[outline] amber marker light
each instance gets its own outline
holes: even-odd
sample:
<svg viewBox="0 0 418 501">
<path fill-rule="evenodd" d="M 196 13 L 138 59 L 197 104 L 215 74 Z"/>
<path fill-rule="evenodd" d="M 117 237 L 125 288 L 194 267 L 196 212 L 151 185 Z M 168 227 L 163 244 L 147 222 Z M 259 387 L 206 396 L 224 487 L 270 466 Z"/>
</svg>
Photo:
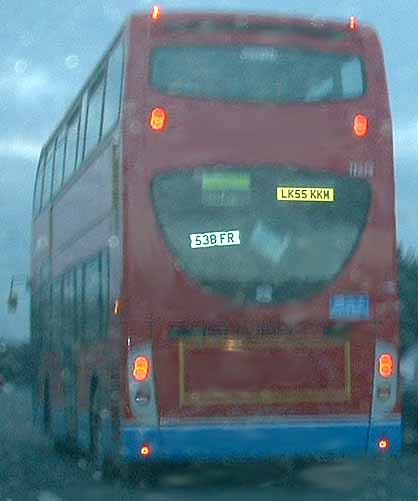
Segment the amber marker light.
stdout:
<svg viewBox="0 0 418 501">
<path fill-rule="evenodd" d="M 350 16 L 349 21 L 349 29 L 352 31 L 356 31 L 358 28 L 358 19 L 354 16 Z"/>
<path fill-rule="evenodd" d="M 161 8 L 158 6 L 153 6 L 151 14 L 151 19 L 155 21 L 160 20 L 161 16 Z"/>
</svg>

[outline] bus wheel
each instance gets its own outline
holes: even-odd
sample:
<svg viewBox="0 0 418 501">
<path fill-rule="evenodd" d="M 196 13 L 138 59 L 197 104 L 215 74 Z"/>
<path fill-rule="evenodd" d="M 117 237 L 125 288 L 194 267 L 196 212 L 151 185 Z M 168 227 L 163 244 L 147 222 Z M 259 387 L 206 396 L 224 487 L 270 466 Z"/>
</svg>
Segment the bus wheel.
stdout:
<svg viewBox="0 0 418 501">
<path fill-rule="evenodd" d="M 43 413 L 43 430 L 44 434 L 49 436 L 51 433 L 51 407 L 50 398 L 49 381 L 48 378 L 45 382 L 44 389 Z"/>
</svg>

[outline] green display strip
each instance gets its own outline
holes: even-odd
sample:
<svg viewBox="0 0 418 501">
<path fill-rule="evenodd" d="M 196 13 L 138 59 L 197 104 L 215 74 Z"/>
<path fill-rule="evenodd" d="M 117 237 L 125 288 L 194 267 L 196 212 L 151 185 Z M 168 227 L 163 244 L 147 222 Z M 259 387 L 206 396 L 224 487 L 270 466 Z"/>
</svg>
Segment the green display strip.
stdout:
<svg viewBox="0 0 418 501">
<path fill-rule="evenodd" d="M 251 180 L 249 174 L 238 173 L 211 173 L 207 174 L 203 174 L 202 181 L 202 190 L 212 191 L 215 190 L 226 190 L 224 189 L 246 191 L 250 190 L 250 184 Z"/>
</svg>

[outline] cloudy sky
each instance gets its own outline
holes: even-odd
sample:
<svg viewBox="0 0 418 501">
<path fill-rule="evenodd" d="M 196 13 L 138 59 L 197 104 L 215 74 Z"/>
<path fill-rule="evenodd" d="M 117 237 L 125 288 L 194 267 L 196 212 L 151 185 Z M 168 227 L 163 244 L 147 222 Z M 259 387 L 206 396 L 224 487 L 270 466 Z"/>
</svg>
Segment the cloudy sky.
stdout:
<svg viewBox="0 0 418 501">
<path fill-rule="evenodd" d="M 15 317 L 7 316 L 5 305 L 11 273 L 29 273 L 30 216 L 33 185 L 37 159 L 41 146 L 68 106 L 128 14 L 139 8 L 148 8 L 154 2 L 139 0 L 0 0 L 1 23 L 0 28 L 0 166 L 0 337 L 19 339 L 28 336 L 28 301 L 23 298 L 22 306 Z M 418 0 L 395 2 L 388 0 L 254 0 L 183 0 L 163 0 L 159 5 L 199 7 L 207 6 L 209 10 L 219 9 L 265 12 L 342 19 L 354 14 L 363 22 L 374 26 L 380 34 L 385 54 L 395 134 L 395 161 L 396 167 L 398 239 L 405 247 L 418 248 L 418 39 L 416 35 L 416 21 L 418 17 Z"/>
</svg>

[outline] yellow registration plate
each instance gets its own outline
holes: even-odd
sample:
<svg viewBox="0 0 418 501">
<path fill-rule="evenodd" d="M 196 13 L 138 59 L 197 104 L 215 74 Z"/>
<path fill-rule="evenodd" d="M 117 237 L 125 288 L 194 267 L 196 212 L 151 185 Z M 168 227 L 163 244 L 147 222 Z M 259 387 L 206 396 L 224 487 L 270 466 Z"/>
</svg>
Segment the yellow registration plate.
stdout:
<svg viewBox="0 0 418 501">
<path fill-rule="evenodd" d="M 334 202 L 335 198 L 334 193 L 334 188 L 305 187 L 277 187 L 277 200 L 284 201 L 289 201 L 330 202 Z"/>
</svg>

